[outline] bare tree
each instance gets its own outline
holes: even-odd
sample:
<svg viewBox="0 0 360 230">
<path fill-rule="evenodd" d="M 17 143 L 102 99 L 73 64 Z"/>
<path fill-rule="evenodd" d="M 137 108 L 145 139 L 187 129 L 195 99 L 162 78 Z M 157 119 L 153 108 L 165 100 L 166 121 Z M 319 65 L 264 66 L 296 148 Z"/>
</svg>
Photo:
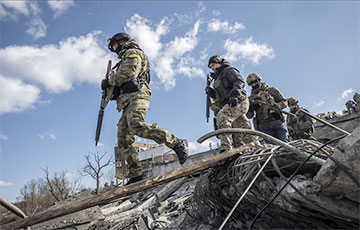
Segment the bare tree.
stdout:
<svg viewBox="0 0 360 230">
<path fill-rule="evenodd" d="M 49 176 L 49 171 L 47 165 L 46 167 L 41 169 L 45 172 L 45 177 L 49 190 L 49 191 L 56 200 L 59 201 L 66 199 L 70 196 L 74 194 L 75 194 L 79 187 L 80 186 L 81 178 L 77 176 L 71 183 L 67 178 L 67 172 L 63 171 L 59 173 L 55 173 L 53 177 L 51 179 Z"/>
<path fill-rule="evenodd" d="M 96 180 L 96 191 L 98 195 L 100 192 L 100 178 L 104 175 L 103 170 L 103 169 L 111 164 L 112 160 L 112 156 L 107 160 L 103 163 L 101 162 L 106 154 L 106 152 L 100 156 L 99 153 L 100 152 L 92 153 L 89 152 L 85 157 L 87 163 L 82 169 L 82 175 L 85 176 L 89 176 L 94 179 Z"/>
<path fill-rule="evenodd" d="M 22 186 L 20 190 L 20 195 L 21 196 L 17 197 L 18 203 L 19 208 L 24 211 L 26 215 L 30 216 L 34 214 L 35 213 L 42 211 L 49 207 L 53 204 L 55 200 L 52 195 L 48 192 L 46 181 L 41 178 L 40 178 L 36 180 L 34 179 L 29 182 L 25 185 Z"/>
</svg>

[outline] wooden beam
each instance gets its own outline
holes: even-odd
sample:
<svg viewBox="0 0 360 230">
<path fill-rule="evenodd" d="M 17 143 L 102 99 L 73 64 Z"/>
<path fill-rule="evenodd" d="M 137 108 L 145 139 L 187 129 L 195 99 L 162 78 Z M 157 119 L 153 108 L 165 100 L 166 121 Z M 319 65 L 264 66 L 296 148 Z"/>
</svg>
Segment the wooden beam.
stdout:
<svg viewBox="0 0 360 230">
<path fill-rule="evenodd" d="M 214 166 L 218 164 L 222 161 L 232 156 L 254 147 L 254 144 L 248 144 L 217 155 L 206 159 L 200 160 L 194 164 L 179 168 L 168 173 L 134 183 L 130 185 L 114 189 L 107 192 L 78 201 L 67 205 L 62 206 L 49 210 L 47 210 L 24 219 L 19 220 L 0 226 L 2 230 L 23 228 L 29 226 L 31 226 L 46 221 L 69 214 L 101 204 L 105 204 L 111 201 L 119 198 L 128 195 L 150 188 L 199 172 Z"/>
</svg>

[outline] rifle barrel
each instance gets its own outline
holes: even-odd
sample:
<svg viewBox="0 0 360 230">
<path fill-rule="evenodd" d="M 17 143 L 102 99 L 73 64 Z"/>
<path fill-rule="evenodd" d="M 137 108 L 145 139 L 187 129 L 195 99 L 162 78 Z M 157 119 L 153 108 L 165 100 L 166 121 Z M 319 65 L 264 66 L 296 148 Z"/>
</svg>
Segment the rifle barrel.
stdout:
<svg viewBox="0 0 360 230">
<path fill-rule="evenodd" d="M 98 119 L 96 131 L 95 144 L 95 146 L 97 146 L 100 136 L 102 124 L 104 112 L 104 110 L 102 109 L 99 110 Z"/>
</svg>

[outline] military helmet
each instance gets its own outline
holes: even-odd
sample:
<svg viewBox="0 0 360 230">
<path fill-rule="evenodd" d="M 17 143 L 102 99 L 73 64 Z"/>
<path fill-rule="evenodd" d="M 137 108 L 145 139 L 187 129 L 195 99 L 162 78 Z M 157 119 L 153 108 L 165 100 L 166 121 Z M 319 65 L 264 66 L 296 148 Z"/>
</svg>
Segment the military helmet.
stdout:
<svg viewBox="0 0 360 230">
<path fill-rule="evenodd" d="M 262 80 L 261 76 L 257 73 L 253 73 L 249 74 L 246 81 L 248 85 L 252 84 L 253 82 L 260 81 Z"/>
<path fill-rule="evenodd" d="M 210 57 L 208 62 L 208 66 L 210 69 L 210 64 L 213 63 L 221 63 L 223 62 L 223 58 L 222 57 L 218 55 L 213 55 L 215 56 Z"/>
<path fill-rule="evenodd" d="M 129 35 L 126 33 L 119 33 L 115 34 L 112 38 L 109 38 L 107 39 L 108 45 L 109 50 L 113 52 L 117 52 L 114 50 L 113 50 L 112 46 L 115 42 L 122 41 L 127 41 L 131 39 L 130 35 Z"/>
<path fill-rule="evenodd" d="M 289 106 L 294 105 L 295 105 L 299 102 L 298 101 L 295 97 L 291 97 L 287 99 L 288 104 Z"/>
</svg>

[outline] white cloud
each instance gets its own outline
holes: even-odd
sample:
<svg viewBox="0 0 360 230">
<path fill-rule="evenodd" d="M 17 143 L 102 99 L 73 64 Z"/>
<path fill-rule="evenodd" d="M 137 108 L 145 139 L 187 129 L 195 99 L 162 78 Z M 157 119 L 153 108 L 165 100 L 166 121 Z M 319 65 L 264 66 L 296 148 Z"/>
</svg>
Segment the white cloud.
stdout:
<svg viewBox="0 0 360 230">
<path fill-rule="evenodd" d="M 44 22 L 40 17 L 36 16 L 31 21 L 29 27 L 26 31 L 26 33 L 27 33 L 36 39 L 47 36 L 46 35 L 47 27 Z"/>
<path fill-rule="evenodd" d="M 193 23 L 199 19 L 197 18 L 201 18 L 203 14 L 206 10 L 206 7 L 203 2 L 198 2 L 197 5 L 197 9 L 194 11 L 189 11 L 184 14 L 178 13 L 179 12 L 174 13 L 174 17 L 177 18 L 180 24 L 189 24 Z"/>
<path fill-rule="evenodd" d="M 326 102 L 322 100 L 323 101 L 320 101 L 314 104 L 316 105 L 313 106 L 318 107 L 322 106 L 322 105 Z"/>
<path fill-rule="evenodd" d="M 203 77 L 206 75 L 201 67 L 197 67 L 200 66 L 204 63 L 201 61 L 196 61 L 193 57 L 187 56 L 188 57 L 181 58 L 178 64 L 177 63 L 176 73 L 184 75 L 190 78 L 199 77 Z M 195 63 L 196 63 L 199 62 L 198 66 L 197 66 L 191 65 Z"/>
<path fill-rule="evenodd" d="M 48 131 L 47 131 L 41 134 L 38 134 L 39 138 L 42 140 L 47 139 L 45 138 L 49 138 L 53 140 L 56 140 L 56 137 L 52 130 Z"/>
<path fill-rule="evenodd" d="M 62 41 L 57 45 L 50 44 L 41 47 L 33 46 L 10 46 L 0 50 L 0 55 L 1 63 L 0 74 L 7 76 L 11 76 L 20 80 L 43 86 L 47 90 L 53 93 L 59 93 L 71 89 L 74 83 L 81 83 L 85 82 L 93 84 L 99 84 L 104 75 L 106 68 L 106 60 L 112 59 L 111 54 L 104 49 L 98 39 L 100 32 L 92 32 L 85 36 L 75 37 L 70 37 Z M 21 62 L 21 68 L 18 67 Z"/>
<path fill-rule="evenodd" d="M 17 20 L 17 16 L 20 14 L 21 15 L 29 16 L 30 15 L 29 2 L 23 1 L 0 1 L 0 20 L 6 20 L 8 19 L 13 20 Z"/>
<path fill-rule="evenodd" d="M 136 14 L 126 21 L 125 31 L 140 43 L 143 50 L 144 49 L 149 57 L 155 59 L 159 55 L 161 50 L 163 49 L 163 45 L 160 41 L 160 37 L 168 33 L 171 22 L 167 17 L 164 17 L 158 25 L 154 29 L 150 26 L 150 22 L 148 19 L 144 18 L 137 14 Z"/>
<path fill-rule="evenodd" d="M 5 78 L 0 73 L 0 114 L 12 112 L 20 112 L 27 109 L 32 108 L 34 104 L 38 99 L 40 94 L 40 90 L 36 86 L 28 84 L 24 84 L 24 83 L 17 79 Z"/>
<path fill-rule="evenodd" d="M 36 2 L 24 1 L 2 1 L 0 4 L 0 20 L 18 20 L 18 16 L 21 15 L 31 19 L 24 22 L 29 26 L 25 33 L 31 35 L 35 39 L 46 36 L 47 27 L 41 17 L 38 16 L 41 10 Z"/>
<path fill-rule="evenodd" d="M 355 91 L 351 88 L 348 89 L 343 91 L 341 95 L 341 99 L 345 99 L 346 98 Z"/>
<path fill-rule="evenodd" d="M 266 58 L 271 59 L 275 57 L 275 53 L 273 49 L 266 44 L 262 44 L 254 43 L 251 36 L 247 40 L 243 41 L 232 41 L 228 38 L 225 42 L 224 49 L 225 47 L 226 52 L 225 56 L 227 60 L 232 61 L 242 60 L 250 62 L 254 64 L 259 64 L 259 62 L 262 58 Z"/>
<path fill-rule="evenodd" d="M 10 182 L 7 182 L 0 180 L 0 187 L 4 187 L 13 186 L 14 184 Z"/>
<path fill-rule="evenodd" d="M 160 81 L 160 84 L 164 86 L 164 88 L 169 90 L 175 86 L 176 82 L 175 76 L 184 71 L 175 69 L 177 61 L 181 59 L 185 55 L 193 50 L 199 42 L 197 36 L 200 24 L 200 21 L 197 21 L 190 30 L 184 36 L 175 38 L 167 43 L 161 43 L 161 37 L 169 32 L 169 27 L 172 21 L 165 17 L 163 18 L 160 23 L 153 28 L 149 20 L 146 19 L 135 13 L 126 23 L 125 31 L 128 33 L 138 41 L 141 47 L 148 55 L 152 65 L 151 66 L 156 75 Z M 197 73 L 197 68 L 188 67 Z"/>
<path fill-rule="evenodd" d="M 214 149 L 218 147 L 218 142 L 212 139 L 207 139 L 209 140 L 205 140 L 203 143 L 199 144 L 198 142 L 189 142 L 189 144 L 188 149 L 190 154 L 198 153 L 200 152 L 209 151 L 210 149 Z"/>
<path fill-rule="evenodd" d="M 245 27 L 243 24 L 236 22 L 235 23 L 233 26 L 230 26 L 228 21 L 221 22 L 220 20 L 216 19 L 211 19 L 208 24 L 208 31 L 211 32 L 215 32 L 222 31 L 225 33 L 233 34 L 237 32 L 238 30 L 242 30 L 246 28 Z"/>
<path fill-rule="evenodd" d="M 67 11 L 70 6 L 74 6 L 75 5 L 73 0 L 69 0 L 65 1 L 61 0 L 48 0 L 48 3 L 50 7 L 54 12 L 54 18 L 55 18 L 63 14 Z"/>
<path fill-rule="evenodd" d="M 4 141 L 8 140 L 8 137 L 5 135 L 1 133 L 0 134 L 0 140 Z"/>
<path fill-rule="evenodd" d="M 214 16 L 218 16 L 221 15 L 221 12 L 217 10 L 213 10 L 212 13 Z"/>
</svg>

